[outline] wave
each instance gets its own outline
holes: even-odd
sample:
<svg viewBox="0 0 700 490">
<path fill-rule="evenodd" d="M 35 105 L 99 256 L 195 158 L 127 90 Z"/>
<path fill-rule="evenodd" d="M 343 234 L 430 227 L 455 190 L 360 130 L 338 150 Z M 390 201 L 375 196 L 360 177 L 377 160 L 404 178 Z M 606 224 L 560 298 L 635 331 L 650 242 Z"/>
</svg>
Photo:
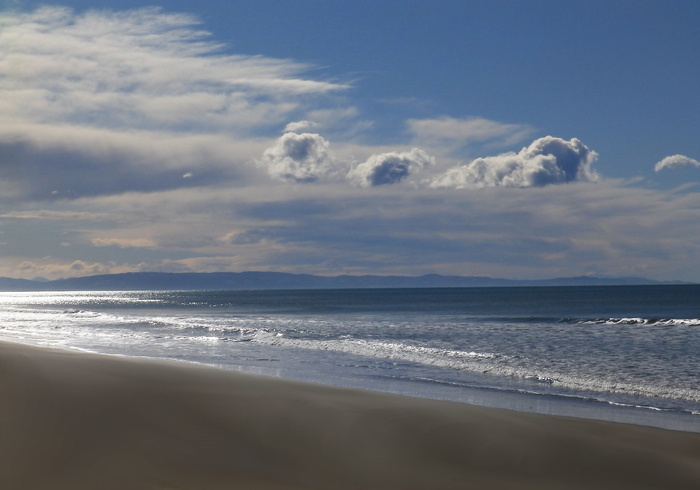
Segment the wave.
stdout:
<svg viewBox="0 0 700 490">
<path fill-rule="evenodd" d="M 241 316 L 217 316 L 117 314 L 77 309 L 52 310 L 25 308 L 5 308 L 0 319 L 0 333 L 29 341 L 62 345 L 123 345 L 127 351 L 131 345 L 150 345 L 156 351 L 158 345 L 178 348 L 186 343 L 249 342 L 263 346 L 335 352 L 376 360 L 378 366 L 393 369 L 407 365 L 436 367 L 504 378 L 523 380 L 523 384 L 541 387 L 541 391 L 562 390 L 614 393 L 631 396 L 652 397 L 700 402 L 700 390 L 632 380 L 624 382 L 601 375 L 586 376 L 571 365 L 562 369 L 539 367 L 527 360 L 499 353 L 466 349 L 460 350 L 448 345 L 443 347 L 405 339 L 368 338 L 367 334 L 355 336 L 336 335 L 331 332 L 320 333 L 326 324 L 320 321 L 318 325 L 310 326 L 315 320 L 307 317 Z M 621 317 L 592 319 L 588 318 L 549 319 L 553 321 L 577 324 L 683 326 L 700 326 L 700 319 L 677 319 Z M 522 321 L 543 322 L 543 317 L 526 317 Z"/>
<path fill-rule="evenodd" d="M 676 326 L 680 327 L 689 326 L 700 326 L 700 319 L 696 318 L 685 319 L 671 318 L 658 318 L 625 317 L 621 318 L 609 318 L 584 321 L 580 323 L 590 323 L 610 325 L 638 325 L 649 326 L 672 327 Z"/>
<path fill-rule="evenodd" d="M 652 317 L 596 317 L 592 318 L 580 317 L 556 317 L 534 316 L 529 316 L 525 317 L 488 317 L 480 319 L 487 322 L 507 323 L 546 324 L 598 325 L 637 325 L 655 327 L 689 327 L 700 326 L 700 318 L 674 318 Z"/>
<path fill-rule="evenodd" d="M 477 368 L 473 361 L 496 358 L 497 354 L 480 352 L 445 349 L 407 344 L 407 343 L 357 339 L 320 340 L 298 339 L 291 339 L 277 333 L 276 337 L 262 336 L 255 340 L 259 342 L 289 347 L 340 352 L 367 357 L 394 361 L 415 363 L 455 369 Z"/>
<path fill-rule="evenodd" d="M 631 381 L 623 382 L 617 379 L 605 379 L 598 376 L 587 376 L 576 373 L 556 372 L 532 366 L 518 366 L 509 356 L 494 353 L 456 350 L 413 345 L 401 342 L 393 342 L 359 339 L 320 340 L 290 339 L 283 334 L 270 335 L 261 333 L 252 340 L 256 342 L 286 347 L 339 352 L 370 358 L 387 360 L 396 363 L 411 363 L 506 378 L 518 379 L 549 387 L 545 391 L 550 392 L 549 388 L 580 391 L 589 393 L 602 392 L 639 397 L 672 399 L 689 401 L 696 403 L 700 402 L 700 390 L 684 387 L 674 387 Z"/>
</svg>

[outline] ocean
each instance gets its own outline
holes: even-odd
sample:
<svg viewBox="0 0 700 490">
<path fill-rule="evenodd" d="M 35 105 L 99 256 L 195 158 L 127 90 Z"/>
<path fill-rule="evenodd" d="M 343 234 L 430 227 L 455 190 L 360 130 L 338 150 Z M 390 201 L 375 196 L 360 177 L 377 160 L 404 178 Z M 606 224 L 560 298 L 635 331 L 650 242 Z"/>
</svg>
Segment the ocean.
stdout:
<svg viewBox="0 0 700 490">
<path fill-rule="evenodd" d="M 533 412 L 583 417 L 700 432 L 700 285 L 661 285 L 651 286 L 547 287 L 214 291 L 42 292 L 0 293 L 0 340 L 107 354 L 170 359 L 271 376 Z"/>
</svg>

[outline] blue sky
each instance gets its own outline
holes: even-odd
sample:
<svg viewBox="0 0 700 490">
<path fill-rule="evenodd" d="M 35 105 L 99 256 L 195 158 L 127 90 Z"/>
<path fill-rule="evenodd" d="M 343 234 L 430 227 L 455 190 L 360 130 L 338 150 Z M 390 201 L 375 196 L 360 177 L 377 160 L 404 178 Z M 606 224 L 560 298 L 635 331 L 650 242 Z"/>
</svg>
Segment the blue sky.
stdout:
<svg viewBox="0 0 700 490">
<path fill-rule="evenodd" d="M 270 270 L 324 274 L 449 274 L 531 278 L 583 275 L 633 275 L 665 280 L 700 281 L 700 137 L 700 98 L 697 94 L 700 3 L 692 1 L 208 1 L 67 1 L 60 3 L 4 0 L 0 28 L 0 276 L 50 278 L 124 271 L 217 271 Z"/>
</svg>

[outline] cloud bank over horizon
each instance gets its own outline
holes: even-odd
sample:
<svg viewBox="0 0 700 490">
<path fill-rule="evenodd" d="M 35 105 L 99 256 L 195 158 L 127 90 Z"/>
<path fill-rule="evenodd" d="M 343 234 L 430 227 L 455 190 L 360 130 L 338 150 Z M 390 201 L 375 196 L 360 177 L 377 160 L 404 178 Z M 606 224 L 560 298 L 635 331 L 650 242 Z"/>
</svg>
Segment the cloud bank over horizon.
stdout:
<svg viewBox="0 0 700 490">
<path fill-rule="evenodd" d="M 585 138 L 545 136 L 549 132 L 526 123 L 511 123 L 484 117 L 435 114 L 426 109 L 393 122 L 393 132 L 382 133 L 359 92 L 365 82 L 343 82 L 344 76 L 323 76 L 329 70 L 288 59 L 235 53 L 203 29 L 197 17 L 158 9 L 73 11 L 62 7 L 42 7 L 30 12 L 0 12 L 0 276 L 53 278 L 109 272 L 156 271 L 160 272 L 267 270 L 329 274 L 409 274 L 438 273 L 526 278 L 592 274 L 638 275 L 664 279 L 700 278 L 700 270 L 688 271 L 687 263 L 700 263 L 700 248 L 693 234 L 700 219 L 700 194 L 690 187 L 676 193 L 644 188 L 633 180 L 609 179 L 592 167 L 598 164 L 597 142 Z M 656 170 L 700 166 L 696 160 L 676 154 L 657 163 Z"/>
</svg>

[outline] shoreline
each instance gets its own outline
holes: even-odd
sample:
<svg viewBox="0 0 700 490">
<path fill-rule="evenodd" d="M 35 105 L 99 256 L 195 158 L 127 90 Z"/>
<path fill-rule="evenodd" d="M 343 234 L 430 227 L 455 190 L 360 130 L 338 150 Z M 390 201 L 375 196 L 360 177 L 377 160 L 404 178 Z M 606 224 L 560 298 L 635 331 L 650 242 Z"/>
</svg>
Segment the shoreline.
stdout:
<svg viewBox="0 0 700 490">
<path fill-rule="evenodd" d="M 232 372 L 273 378 L 283 381 L 310 383 L 328 387 L 360 390 L 406 397 L 458 403 L 487 408 L 503 409 L 524 413 L 532 413 L 636 425 L 685 432 L 700 433 L 700 415 L 689 412 L 610 402 L 589 397 L 569 396 L 503 389 L 485 386 L 452 385 L 428 380 L 412 379 L 376 380 L 371 378 L 352 376 L 339 377 L 292 369 L 274 369 L 248 364 L 212 363 L 202 361 L 143 355 L 132 355 L 119 352 L 103 352 L 71 346 L 44 346 L 30 343 L 25 344 L 15 340 L 0 339 L 3 342 L 42 349 L 57 349 L 72 353 L 114 357 L 127 359 L 180 364 L 205 367 Z"/>
<path fill-rule="evenodd" d="M 454 385 L 431 380 L 411 379 L 376 380 L 371 378 L 320 376 L 316 374 L 303 374 L 292 371 L 279 374 L 268 372 L 264 369 L 228 364 L 213 364 L 200 363 L 206 366 L 213 366 L 221 369 L 267 376 L 283 379 L 320 384 L 326 386 L 365 390 L 402 396 L 459 403 L 475 406 L 508 410 L 519 412 L 569 417 L 644 426 L 685 432 L 700 433 L 700 414 L 681 410 L 665 409 L 648 406 L 612 402 L 592 396 L 552 394 L 524 391 L 516 388 L 508 389 L 489 386 Z"/>
<path fill-rule="evenodd" d="M 0 342 L 0 487 L 18 489 L 241 489 L 460 489 L 697 488 L 700 483 L 700 434 L 584 419 L 536 414 L 284 380 L 191 364 L 79 353 Z"/>
</svg>

